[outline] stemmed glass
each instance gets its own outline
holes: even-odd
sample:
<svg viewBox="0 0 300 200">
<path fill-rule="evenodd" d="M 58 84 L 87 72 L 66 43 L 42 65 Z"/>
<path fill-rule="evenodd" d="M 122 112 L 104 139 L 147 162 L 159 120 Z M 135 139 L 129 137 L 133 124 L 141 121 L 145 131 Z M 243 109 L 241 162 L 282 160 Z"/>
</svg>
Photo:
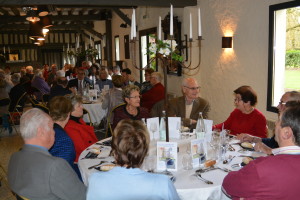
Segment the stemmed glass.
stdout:
<svg viewBox="0 0 300 200">
<path fill-rule="evenodd" d="M 155 140 L 155 135 L 154 135 L 157 130 L 157 124 L 153 122 L 150 124 L 150 131 L 152 132 L 153 136 L 153 140 Z"/>
</svg>

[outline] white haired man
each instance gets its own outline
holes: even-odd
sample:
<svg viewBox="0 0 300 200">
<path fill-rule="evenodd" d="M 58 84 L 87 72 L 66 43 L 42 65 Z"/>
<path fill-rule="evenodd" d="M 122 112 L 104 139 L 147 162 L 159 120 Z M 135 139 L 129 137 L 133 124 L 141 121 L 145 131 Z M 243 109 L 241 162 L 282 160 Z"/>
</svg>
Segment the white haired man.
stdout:
<svg viewBox="0 0 300 200">
<path fill-rule="evenodd" d="M 33 200 L 36 199 L 50 200 L 61 199 L 86 199 L 86 188 L 69 164 L 64 159 L 52 156 L 48 151 L 54 143 L 54 138 L 53 122 L 51 118 L 41 110 L 36 108 L 34 108 L 25 112 L 22 116 L 20 122 L 20 132 L 25 144 L 20 151 L 13 154 L 10 160 L 8 168 L 8 179 L 11 190 L 20 196 Z"/>
<path fill-rule="evenodd" d="M 199 112 L 202 112 L 204 118 L 208 118 L 208 113 L 210 109 L 210 106 L 208 101 L 200 97 L 199 98 L 200 87 L 198 84 L 197 80 L 193 78 L 185 78 L 182 82 L 182 88 L 183 96 L 174 99 L 170 101 L 169 106 L 169 116 L 174 116 L 181 117 L 183 122 L 183 125 L 187 127 L 194 128 L 195 128 L 199 114 Z"/>
</svg>

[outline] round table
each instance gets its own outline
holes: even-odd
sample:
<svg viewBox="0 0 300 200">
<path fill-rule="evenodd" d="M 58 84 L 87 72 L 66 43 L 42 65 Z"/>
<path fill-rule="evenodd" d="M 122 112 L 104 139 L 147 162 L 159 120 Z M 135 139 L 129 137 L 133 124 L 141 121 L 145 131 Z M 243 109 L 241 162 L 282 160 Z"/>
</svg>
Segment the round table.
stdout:
<svg viewBox="0 0 300 200">
<path fill-rule="evenodd" d="M 99 98 L 97 101 L 89 103 L 84 103 L 83 106 L 89 113 L 91 117 L 91 120 L 93 124 L 99 124 L 104 117 L 105 117 L 107 113 L 107 109 L 102 109 L 102 100 Z M 84 115 L 83 118 L 84 121 L 86 122 L 90 122 L 88 115 Z"/>
<path fill-rule="evenodd" d="M 213 182 L 215 184 L 209 185 L 201 181 L 194 175 L 196 169 L 188 170 L 184 170 L 182 164 L 182 158 L 186 151 L 187 147 L 186 145 L 189 144 L 191 139 L 195 139 L 193 137 L 185 139 L 172 139 L 171 142 L 177 142 L 179 151 L 178 156 L 178 169 L 176 172 L 172 172 L 176 179 L 174 184 L 181 199 L 191 200 L 195 199 L 199 200 L 212 199 L 229 199 L 226 195 L 222 193 L 221 187 L 223 180 L 227 173 L 218 169 L 207 172 L 201 174 L 203 178 L 207 179 Z M 92 145 L 80 154 L 78 164 L 84 183 L 88 186 L 88 179 L 91 174 L 98 171 L 95 169 L 88 169 L 89 167 L 97 164 L 103 160 L 108 161 L 112 161 L 115 159 L 109 155 L 111 148 L 107 146 L 102 146 L 97 143 L 101 143 L 108 140 L 111 140 L 111 138 L 106 139 L 98 142 Z M 238 152 L 242 148 L 238 145 L 232 145 L 235 149 L 235 151 L 227 151 L 226 156 L 228 157 L 229 155 L 236 156 L 229 164 L 223 164 L 222 162 L 218 162 L 215 166 L 226 168 L 232 170 L 231 166 L 232 164 L 241 163 L 243 158 L 238 156 L 244 155 L 256 157 L 263 156 L 264 154 L 257 152 L 252 151 Z M 97 149 L 101 146 L 102 148 L 101 152 L 96 159 L 88 159 L 84 158 L 93 148 Z M 149 155 L 151 156 L 156 155 L 156 141 L 151 141 L 150 146 Z M 230 143 L 231 144 L 238 142 L 237 140 L 231 140 Z M 145 165 L 140 168 L 144 169 Z"/>
</svg>

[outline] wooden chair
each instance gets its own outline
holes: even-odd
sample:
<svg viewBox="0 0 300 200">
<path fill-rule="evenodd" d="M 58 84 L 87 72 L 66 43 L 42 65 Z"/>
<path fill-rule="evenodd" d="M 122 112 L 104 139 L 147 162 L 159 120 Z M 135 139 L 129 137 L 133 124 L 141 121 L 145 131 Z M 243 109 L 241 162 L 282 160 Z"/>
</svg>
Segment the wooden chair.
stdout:
<svg viewBox="0 0 300 200">
<path fill-rule="evenodd" d="M 89 111 L 84 108 L 83 107 L 83 112 L 84 116 L 86 113 L 88 115 L 89 123 L 90 126 L 93 126 L 92 119 L 91 121 L 91 116 L 89 112 Z"/>
<path fill-rule="evenodd" d="M 107 127 L 106 131 L 105 138 L 109 137 L 109 134 L 112 134 L 113 131 L 111 125 L 112 127 L 112 122 L 115 109 L 116 109 L 121 106 L 125 105 L 127 103 L 123 103 L 121 104 L 120 104 L 114 107 L 107 116 L 108 116 L 107 119 Z"/>
<path fill-rule="evenodd" d="M 41 109 L 42 110 L 46 113 L 49 114 L 49 108 L 41 103 L 39 103 L 36 101 L 35 100 L 35 99 L 30 96 L 28 96 L 28 98 L 32 105 L 32 107 Z"/>
<path fill-rule="evenodd" d="M 43 94 L 42 97 L 42 102 L 46 107 L 49 101 L 50 97 L 50 95 L 49 94 Z"/>
</svg>

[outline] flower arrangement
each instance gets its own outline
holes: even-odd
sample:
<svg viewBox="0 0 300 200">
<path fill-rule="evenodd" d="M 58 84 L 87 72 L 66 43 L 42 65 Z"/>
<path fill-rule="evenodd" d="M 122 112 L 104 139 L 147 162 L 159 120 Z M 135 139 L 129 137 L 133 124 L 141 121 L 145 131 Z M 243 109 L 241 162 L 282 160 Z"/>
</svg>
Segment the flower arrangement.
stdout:
<svg viewBox="0 0 300 200">
<path fill-rule="evenodd" d="M 70 56 L 83 57 L 87 56 L 93 58 L 97 56 L 98 54 L 98 50 L 94 48 L 86 49 L 88 50 L 81 50 L 79 47 L 76 51 L 70 50 L 67 51 L 67 55 Z"/>
<path fill-rule="evenodd" d="M 182 62 L 183 60 L 182 56 L 180 55 L 179 54 L 179 50 L 175 47 L 177 47 L 177 44 L 175 40 L 158 40 L 157 38 L 156 43 L 154 42 L 150 43 L 150 44 L 147 49 L 147 53 L 150 55 L 156 55 L 156 53 L 160 54 L 164 57 L 170 57 L 170 56 L 172 52 L 172 60 L 174 60 Z M 172 41 L 172 46 L 171 44 Z M 151 37 L 153 37 L 152 35 Z"/>
</svg>

